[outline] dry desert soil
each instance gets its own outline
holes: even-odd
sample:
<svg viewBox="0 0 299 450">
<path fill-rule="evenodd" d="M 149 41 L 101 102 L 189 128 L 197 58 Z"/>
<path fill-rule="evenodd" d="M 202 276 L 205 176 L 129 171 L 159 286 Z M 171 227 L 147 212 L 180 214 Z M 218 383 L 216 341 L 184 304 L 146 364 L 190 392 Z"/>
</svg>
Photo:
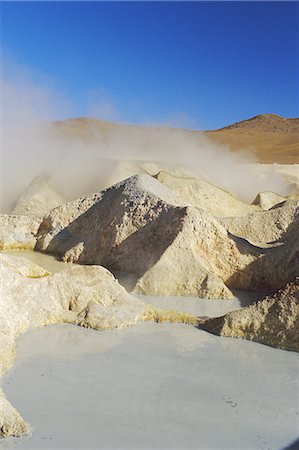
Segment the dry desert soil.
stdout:
<svg viewBox="0 0 299 450">
<path fill-rule="evenodd" d="M 255 156 L 257 162 L 263 164 L 299 164 L 299 118 L 285 118 L 275 114 L 261 114 L 248 119 L 232 124 L 220 129 L 203 131 L 185 129 L 179 130 L 188 136 L 200 136 L 205 135 L 213 141 L 227 145 L 235 152 L 242 151 L 247 151 Z M 76 118 L 61 121 L 57 121 L 54 125 L 58 132 L 65 136 L 74 137 L 85 140 L 92 141 L 95 137 L 94 131 L 98 130 L 102 135 L 106 133 L 108 134 L 119 129 L 130 130 L 135 130 L 142 129 L 145 127 L 110 122 L 91 118 Z M 167 128 L 175 132 L 175 128 Z"/>
</svg>

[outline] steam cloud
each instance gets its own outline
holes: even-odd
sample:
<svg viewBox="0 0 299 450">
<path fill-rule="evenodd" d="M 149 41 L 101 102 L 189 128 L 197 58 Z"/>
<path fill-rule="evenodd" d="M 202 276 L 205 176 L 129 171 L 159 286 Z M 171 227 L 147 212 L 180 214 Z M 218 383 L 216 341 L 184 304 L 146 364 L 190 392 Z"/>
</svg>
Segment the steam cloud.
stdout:
<svg viewBox="0 0 299 450">
<path fill-rule="evenodd" d="M 90 139 L 83 139 L 75 132 L 72 138 L 58 132 L 53 125 L 53 119 L 64 117 L 68 117 L 67 103 L 60 94 L 33 82 L 28 76 L 12 76 L 8 79 L 2 73 L 1 80 L 1 148 L 1 189 L 0 204 L 1 212 L 8 212 L 11 205 L 36 176 L 46 176 L 53 187 L 70 199 L 92 192 L 101 190 L 109 185 L 138 171 L 138 161 L 156 162 L 159 167 L 170 168 L 184 168 L 233 193 L 245 201 L 251 202 L 258 192 L 268 190 L 284 194 L 288 193 L 288 186 L 281 176 L 273 174 L 259 178 L 255 171 L 252 157 L 244 152 L 234 153 L 230 152 L 228 147 L 216 144 L 203 135 L 193 134 L 187 131 L 162 127 L 134 127 L 126 126 L 114 127 L 104 132 L 92 121 L 88 123 Z"/>
</svg>

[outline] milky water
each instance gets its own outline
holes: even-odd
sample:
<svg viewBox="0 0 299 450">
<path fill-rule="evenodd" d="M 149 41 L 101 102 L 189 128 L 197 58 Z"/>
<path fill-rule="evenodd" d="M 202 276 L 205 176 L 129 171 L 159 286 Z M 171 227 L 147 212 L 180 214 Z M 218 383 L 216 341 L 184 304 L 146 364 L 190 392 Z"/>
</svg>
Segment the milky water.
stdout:
<svg viewBox="0 0 299 450">
<path fill-rule="evenodd" d="M 24 257 L 28 259 L 34 263 L 44 268 L 50 272 L 54 273 L 58 272 L 67 268 L 68 264 L 58 260 L 55 256 L 29 250 L 13 250 L 11 251 L 1 251 L 0 253 L 2 253 L 9 256 Z"/>
<path fill-rule="evenodd" d="M 87 330 L 70 325 L 55 325 L 28 332 L 18 340 L 17 358 L 14 366 L 3 379 L 3 389 L 12 403 L 33 426 L 34 430 L 30 438 L 0 440 L 0 448 L 9 449 L 140 448 L 229 449 L 270 449 L 299 448 L 299 410 L 299 354 L 275 349 L 247 341 L 216 337 L 188 325 L 144 323 L 131 328 L 105 332 Z M 251 293 L 238 293 L 239 297 L 231 300 L 209 300 L 179 297 L 139 297 L 143 300 L 160 307 L 177 309 L 201 316 L 218 316 L 255 300 Z M 61 270 L 67 266 L 50 256 L 32 252 L 12 252 L 29 258 L 52 272 Z"/>
<path fill-rule="evenodd" d="M 56 325 L 29 332 L 19 339 L 16 364 L 4 378 L 3 388 L 8 398 L 35 428 L 30 438 L 0 440 L 0 448 L 7 449 L 141 448 L 228 449 L 271 449 L 298 448 L 299 441 L 294 443 L 299 436 L 298 421 L 299 384 L 298 377 L 299 368 L 298 354 L 280 350 L 247 341 L 216 337 L 188 325 L 144 323 L 130 328 L 106 332 L 87 330 L 70 325 Z"/>
</svg>

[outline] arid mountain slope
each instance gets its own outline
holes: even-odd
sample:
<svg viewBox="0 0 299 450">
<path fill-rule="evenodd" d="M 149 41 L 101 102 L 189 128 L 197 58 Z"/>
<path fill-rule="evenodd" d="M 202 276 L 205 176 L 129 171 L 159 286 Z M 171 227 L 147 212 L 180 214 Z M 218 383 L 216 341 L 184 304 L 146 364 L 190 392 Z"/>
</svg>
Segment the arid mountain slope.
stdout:
<svg viewBox="0 0 299 450">
<path fill-rule="evenodd" d="M 237 122 L 231 125 L 222 128 L 218 131 L 224 130 L 241 129 L 246 130 L 249 132 L 258 131 L 271 132 L 279 134 L 287 134 L 298 133 L 299 127 L 299 118 L 285 118 L 281 116 L 274 114 L 260 114 L 249 119 Z"/>
<path fill-rule="evenodd" d="M 286 118 L 273 114 L 257 115 L 250 119 L 242 121 L 220 129 L 205 132 L 211 139 L 221 143 L 229 145 L 233 151 L 237 151 L 241 148 L 251 150 L 255 155 L 259 163 L 273 163 L 288 164 L 299 163 L 299 118 Z"/>
<path fill-rule="evenodd" d="M 253 153 L 259 163 L 265 163 L 290 164 L 299 163 L 299 118 L 286 118 L 273 114 L 263 114 L 225 127 L 217 130 L 202 131 L 181 129 L 180 132 L 189 136 L 200 136 L 204 135 L 217 142 L 228 145 L 234 151 L 247 150 Z M 119 130 L 125 131 L 130 130 L 136 132 L 148 129 L 148 127 L 121 124 L 89 118 L 77 118 L 67 120 L 54 122 L 54 127 L 59 133 L 71 138 L 76 138 L 89 141 L 96 141 L 100 136 L 102 140 L 109 139 L 109 135 Z M 173 128 L 168 128 L 168 131 L 175 132 L 179 130 Z"/>
</svg>

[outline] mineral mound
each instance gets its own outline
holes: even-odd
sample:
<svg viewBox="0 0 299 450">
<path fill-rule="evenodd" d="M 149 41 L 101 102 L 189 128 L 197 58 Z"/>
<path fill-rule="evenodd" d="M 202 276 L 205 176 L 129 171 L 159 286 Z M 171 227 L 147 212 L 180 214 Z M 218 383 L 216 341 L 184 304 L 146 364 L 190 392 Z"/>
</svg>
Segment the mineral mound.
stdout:
<svg viewBox="0 0 299 450">
<path fill-rule="evenodd" d="M 258 206 L 263 210 L 268 210 L 282 202 L 286 200 L 286 198 L 280 195 L 273 192 L 260 192 L 256 197 L 252 203 L 252 205 L 254 205 Z"/>
<path fill-rule="evenodd" d="M 238 337 L 262 343 L 270 346 L 299 352 L 299 278 L 297 278 L 274 294 L 263 299 L 248 307 L 233 311 L 222 317 L 208 320 L 199 327 L 216 335 L 231 337 Z"/>
<path fill-rule="evenodd" d="M 177 206 L 178 198 L 173 192 L 152 177 L 144 174 L 129 178 L 102 192 L 87 196 L 54 209 L 43 219 L 37 234 L 36 250 L 54 254 L 66 261 L 88 264 L 100 264 L 114 272 L 124 272 L 137 275 L 138 280 L 135 286 L 135 292 L 156 295 L 180 295 L 222 298 L 233 297 L 228 288 L 268 291 L 277 289 L 293 278 L 298 270 L 298 262 L 296 255 L 298 248 L 298 240 L 281 242 L 279 246 L 275 244 L 266 248 L 252 244 L 245 239 L 227 231 L 226 227 L 216 218 L 204 210 L 189 206 Z"/>
<path fill-rule="evenodd" d="M 299 227 L 299 209 L 297 200 L 287 200 L 267 210 L 260 212 L 251 212 L 250 214 L 236 218 L 224 218 L 220 221 L 227 229 L 231 233 L 237 236 L 247 239 L 247 240 L 256 244 L 271 243 L 280 242 L 289 240 L 295 243 Z"/>
<path fill-rule="evenodd" d="M 159 182 L 168 187 L 180 197 L 184 202 L 198 208 L 204 209 L 216 217 L 239 216 L 246 215 L 254 211 L 260 211 L 260 207 L 255 205 L 249 205 L 239 200 L 228 192 L 214 185 L 203 179 L 196 178 L 189 176 L 181 176 L 161 170 L 155 177 Z"/>
<path fill-rule="evenodd" d="M 31 215 L 42 216 L 48 213 L 52 209 L 66 202 L 66 200 L 63 196 L 56 192 L 52 186 L 45 180 L 41 177 L 36 177 L 18 198 L 11 214 L 18 215 Z"/>
</svg>

